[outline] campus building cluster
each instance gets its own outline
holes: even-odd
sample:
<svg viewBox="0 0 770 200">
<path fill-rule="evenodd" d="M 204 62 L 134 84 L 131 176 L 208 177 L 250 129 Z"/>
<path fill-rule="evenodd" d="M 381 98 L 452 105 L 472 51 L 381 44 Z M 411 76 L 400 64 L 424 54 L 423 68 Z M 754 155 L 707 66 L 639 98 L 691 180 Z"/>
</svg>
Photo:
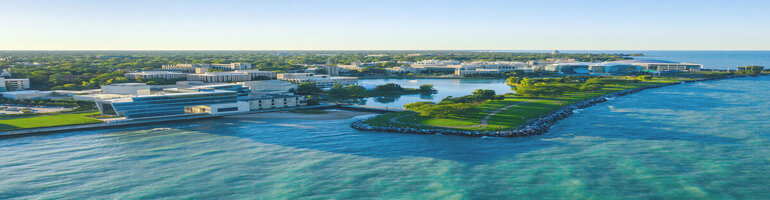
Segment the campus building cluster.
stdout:
<svg viewBox="0 0 770 200">
<path fill-rule="evenodd" d="M 656 73 L 667 72 L 689 72 L 700 71 L 703 66 L 699 64 L 674 62 L 657 60 L 652 60 L 640 59 L 638 60 L 627 60 L 607 62 L 598 63 L 582 62 L 557 62 L 550 64 L 538 66 L 534 66 L 536 70 L 553 72 L 561 74 L 629 74 L 643 71 Z"/>
<path fill-rule="evenodd" d="M 96 104 L 101 113 L 107 115 L 114 115 L 128 119 L 147 119 L 174 116 L 197 115 L 205 114 L 214 115 L 245 112 L 263 109 L 272 109 L 307 105 L 307 98 L 287 92 L 295 86 L 284 81 L 272 80 L 264 81 L 250 81 L 234 83 L 205 84 L 201 85 L 175 88 L 164 88 L 158 92 L 145 93 L 147 88 L 142 84 L 115 84 L 107 86 L 108 90 L 103 90 L 102 94 L 93 94 L 89 96 Z"/>
<path fill-rule="evenodd" d="M 330 88 L 337 84 L 345 86 L 350 85 L 356 85 L 358 81 L 358 77 L 334 77 L 326 75 L 317 75 L 310 73 L 284 73 L 282 74 L 277 74 L 277 79 L 285 81 L 290 82 L 297 85 L 306 82 L 313 83 L 317 86 L 321 88 Z"/>
<path fill-rule="evenodd" d="M 190 72 L 194 72 L 197 69 L 211 69 L 234 70 L 239 70 L 250 69 L 252 68 L 251 64 L 247 63 L 231 63 L 229 64 L 184 64 L 166 65 L 162 65 L 162 69 L 167 70 L 178 70 Z"/>
</svg>

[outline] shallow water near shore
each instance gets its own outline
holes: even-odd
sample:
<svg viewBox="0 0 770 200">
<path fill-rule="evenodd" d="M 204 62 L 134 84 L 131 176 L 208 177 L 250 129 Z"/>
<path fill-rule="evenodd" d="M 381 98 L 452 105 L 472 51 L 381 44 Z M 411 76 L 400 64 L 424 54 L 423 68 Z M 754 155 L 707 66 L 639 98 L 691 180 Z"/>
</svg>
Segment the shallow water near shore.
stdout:
<svg viewBox="0 0 770 200">
<path fill-rule="evenodd" d="M 569 118 L 556 123 L 550 132 L 538 136 L 515 138 L 471 137 L 364 132 L 351 129 L 348 124 L 366 115 L 345 119 L 320 120 L 254 119 L 220 119 L 105 130 L 75 132 L 15 138 L 0 139 L 0 199 L 72 199 L 223 198 L 284 198 L 351 199 L 393 198 L 486 199 L 534 198 L 669 199 L 698 198 L 729 199 L 769 199 L 770 145 L 770 102 L 766 98 L 770 92 L 770 77 L 756 77 L 683 84 L 647 90 L 584 109 Z"/>
</svg>

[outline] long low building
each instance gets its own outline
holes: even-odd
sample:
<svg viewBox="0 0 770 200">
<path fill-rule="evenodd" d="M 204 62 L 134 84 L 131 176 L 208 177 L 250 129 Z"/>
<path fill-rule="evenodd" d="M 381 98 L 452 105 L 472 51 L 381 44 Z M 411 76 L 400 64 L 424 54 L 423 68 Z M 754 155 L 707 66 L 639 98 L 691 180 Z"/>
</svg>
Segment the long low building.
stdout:
<svg viewBox="0 0 770 200">
<path fill-rule="evenodd" d="M 334 77 L 326 75 L 314 75 L 310 73 L 285 73 L 283 74 L 278 74 L 277 77 L 278 79 L 290 82 L 297 85 L 306 82 L 313 83 L 317 86 L 321 88 L 330 88 L 337 84 L 345 86 L 350 85 L 357 85 L 358 77 Z"/>
<path fill-rule="evenodd" d="M 273 94 L 269 94 L 265 95 L 261 95 L 257 97 L 253 97 L 246 100 L 249 104 L 249 109 L 254 110 L 268 109 L 281 108 L 303 106 L 307 105 L 307 99 L 305 96 L 295 95 Z"/>
<path fill-rule="evenodd" d="M 208 72 L 201 74 L 187 74 L 187 81 L 200 81 L 208 83 L 225 82 L 231 82 L 250 81 L 252 77 L 248 74 L 243 73 L 227 72 Z"/>
<path fill-rule="evenodd" d="M 139 78 L 144 79 L 155 79 L 176 80 L 183 80 L 187 78 L 187 74 L 185 73 L 176 72 L 168 71 L 143 71 L 141 72 L 137 72 L 127 73 L 126 72 L 125 77 L 129 79 L 135 79 Z"/>
<path fill-rule="evenodd" d="M 698 64 L 673 62 L 669 61 L 642 59 L 637 59 L 635 60 L 626 60 L 600 63 L 576 62 L 554 63 L 541 68 L 546 71 L 556 72 L 563 74 L 626 74 L 638 72 L 645 70 L 652 71 L 679 71 L 686 72 L 701 71 L 702 65 Z"/>
<path fill-rule="evenodd" d="M 454 68 L 455 72 L 455 75 L 462 76 L 460 75 L 479 74 L 496 74 L 514 71 L 518 68 L 526 66 L 528 64 L 520 62 L 496 61 L 498 62 L 476 62 L 464 63 L 453 65 L 448 65 L 447 68 Z"/>
<path fill-rule="evenodd" d="M 276 79 L 277 75 L 276 72 L 269 71 L 251 70 L 236 70 L 232 73 L 243 73 L 249 75 L 249 76 L 251 79 L 252 80 L 257 80 L 266 79 L 270 80 L 272 79 Z"/>
<path fill-rule="evenodd" d="M 244 112 L 248 111 L 248 102 L 239 102 L 237 99 L 237 93 L 232 91 L 215 90 L 213 91 L 172 93 L 147 95 L 138 95 L 126 98 L 106 99 L 99 99 L 95 100 L 97 107 L 102 114 L 109 115 L 115 115 L 123 117 L 127 119 L 150 118 L 203 113 L 214 114 L 238 112 Z"/>
<path fill-rule="evenodd" d="M 643 67 L 643 70 L 658 71 L 679 71 L 688 72 L 699 71 L 703 68 L 701 64 L 689 63 L 675 62 L 671 61 L 648 59 L 634 59 L 630 60 L 625 60 L 610 62 L 611 63 L 633 65 L 635 65 Z"/>
<path fill-rule="evenodd" d="M 234 70 L 239 70 L 250 69 L 252 68 L 251 64 L 247 63 L 231 63 L 229 64 L 186 64 L 166 65 L 162 65 L 162 69 L 167 70 L 182 70 L 186 71 L 191 72 L 195 71 L 196 68 L 211 68 L 215 69 Z"/>
</svg>

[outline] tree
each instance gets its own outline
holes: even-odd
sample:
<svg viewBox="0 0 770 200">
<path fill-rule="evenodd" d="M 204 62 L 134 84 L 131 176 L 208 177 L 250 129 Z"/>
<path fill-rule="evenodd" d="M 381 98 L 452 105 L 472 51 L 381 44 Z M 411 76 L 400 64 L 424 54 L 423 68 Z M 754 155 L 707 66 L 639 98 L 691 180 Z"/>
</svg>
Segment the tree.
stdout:
<svg viewBox="0 0 770 200">
<path fill-rule="evenodd" d="M 531 86 L 535 84 L 537 82 L 533 79 L 531 79 L 526 77 L 524 78 L 520 81 L 520 85 L 523 87 Z"/>
<path fill-rule="evenodd" d="M 363 86 L 355 85 L 350 85 L 346 87 L 352 97 L 365 97 L 366 95 L 366 90 Z"/>
<path fill-rule="evenodd" d="M 317 94 L 322 93 L 322 91 L 316 84 L 308 82 L 304 82 L 304 83 L 299 84 L 296 90 L 296 94 L 303 95 Z"/>
<path fill-rule="evenodd" d="M 472 93 L 472 96 L 476 102 L 480 101 L 487 100 L 495 98 L 495 94 L 496 95 L 494 90 L 490 90 L 478 89 Z"/>
<path fill-rule="evenodd" d="M 580 90 L 585 91 L 594 91 L 602 89 L 604 85 L 604 81 L 602 78 L 596 77 L 595 78 L 591 78 L 586 81 L 580 88 Z"/>
<path fill-rule="evenodd" d="M 403 92 L 406 90 L 399 85 L 395 83 L 387 83 L 383 85 L 379 85 L 374 88 L 374 91 L 382 93 L 394 93 Z"/>
<path fill-rule="evenodd" d="M 333 97 L 339 99 L 349 98 L 351 95 L 352 94 L 350 90 L 347 88 L 339 84 L 335 84 L 329 91 L 329 94 Z"/>
<path fill-rule="evenodd" d="M 421 93 L 435 93 L 437 91 L 433 86 L 435 85 L 431 84 L 424 84 L 419 86 L 419 89 Z"/>
<path fill-rule="evenodd" d="M 650 75 L 642 75 L 635 77 L 635 80 L 642 81 L 648 81 L 652 79 L 652 76 Z"/>
</svg>

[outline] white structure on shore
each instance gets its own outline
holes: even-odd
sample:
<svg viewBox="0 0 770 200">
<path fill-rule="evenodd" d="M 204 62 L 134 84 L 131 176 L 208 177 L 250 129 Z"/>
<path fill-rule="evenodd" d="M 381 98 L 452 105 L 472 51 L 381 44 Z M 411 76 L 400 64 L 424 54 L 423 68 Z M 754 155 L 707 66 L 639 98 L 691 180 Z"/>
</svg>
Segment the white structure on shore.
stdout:
<svg viewBox="0 0 770 200">
<path fill-rule="evenodd" d="M 155 79 L 176 80 L 181 80 L 186 79 L 187 75 L 188 74 L 178 72 L 166 71 L 143 71 L 141 72 L 137 72 L 127 73 L 126 72 L 125 77 L 129 79 L 135 79 L 139 78 L 147 80 L 148 79 Z"/>
<path fill-rule="evenodd" d="M 187 81 L 200 81 L 208 83 L 223 82 L 228 82 L 251 81 L 251 76 L 247 73 L 225 72 L 207 72 L 202 74 L 187 74 Z"/>
<path fill-rule="evenodd" d="M 228 70 L 239 70 L 250 69 L 252 68 L 251 64 L 247 63 L 232 63 L 228 64 L 186 64 L 166 65 L 162 65 L 162 69 L 173 70 L 182 70 L 186 71 L 191 72 L 195 71 L 196 68 L 210 68 Z"/>
<path fill-rule="evenodd" d="M 8 79 L 1 77 L 0 78 L 0 92 L 8 91 L 21 90 L 29 89 L 30 87 L 30 83 L 29 79 Z"/>
<path fill-rule="evenodd" d="M 330 88 L 335 85 L 338 84 L 345 86 L 350 85 L 357 85 L 358 77 L 333 77 L 326 75 L 314 75 L 311 73 L 284 73 L 277 75 L 278 80 L 282 80 L 290 82 L 297 85 L 306 82 L 314 83 L 321 88 Z"/>
<path fill-rule="evenodd" d="M 446 67 L 455 69 L 455 75 L 462 76 L 460 75 L 479 74 L 496 74 L 510 72 L 515 70 L 521 67 L 527 66 L 527 64 L 522 62 L 502 61 L 493 62 L 489 62 L 477 61 L 478 62 L 473 62 L 451 65 L 449 65 Z"/>
<path fill-rule="evenodd" d="M 107 94 L 130 95 L 145 95 L 150 94 L 150 86 L 144 83 L 117 83 L 119 84 L 103 85 L 101 87 L 102 93 Z"/>
<path fill-rule="evenodd" d="M 249 106 L 250 110 L 270 109 L 275 108 L 283 108 L 290 107 L 303 106 L 307 105 L 307 98 L 304 96 L 295 95 L 273 94 L 267 94 L 247 99 Z"/>
<path fill-rule="evenodd" d="M 633 59 L 631 60 L 625 60 L 609 62 L 609 63 L 630 65 L 634 65 L 643 67 L 643 70 L 658 71 L 675 71 L 690 72 L 699 71 L 703 68 L 701 64 L 676 62 L 660 60 L 644 59 Z"/>
</svg>

